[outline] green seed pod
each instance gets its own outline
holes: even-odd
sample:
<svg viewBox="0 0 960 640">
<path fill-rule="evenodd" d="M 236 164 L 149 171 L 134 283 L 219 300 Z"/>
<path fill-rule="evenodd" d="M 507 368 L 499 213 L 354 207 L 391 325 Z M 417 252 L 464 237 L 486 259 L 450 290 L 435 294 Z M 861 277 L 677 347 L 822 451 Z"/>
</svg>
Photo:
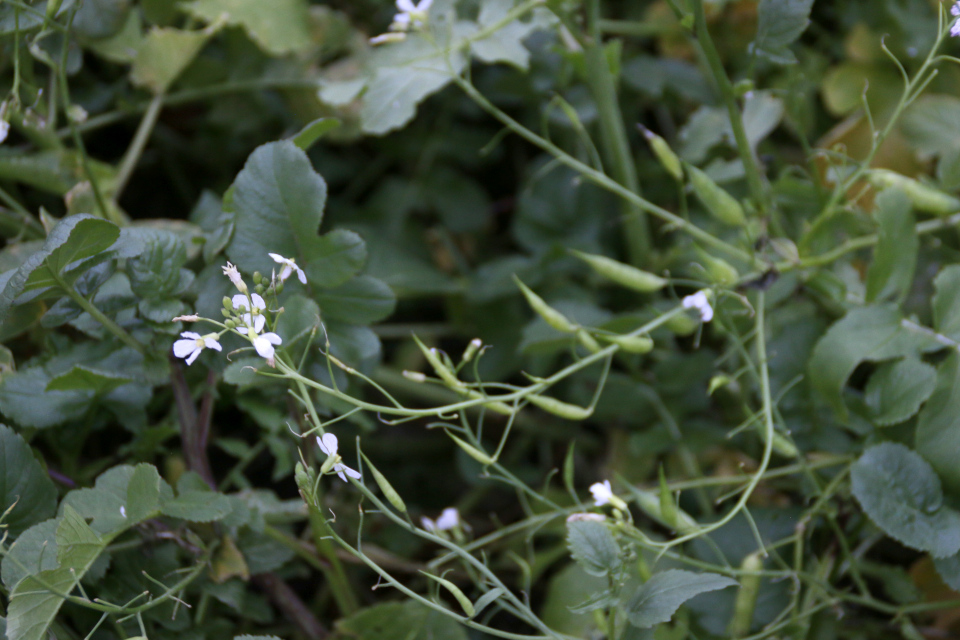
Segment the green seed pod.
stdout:
<svg viewBox="0 0 960 640">
<path fill-rule="evenodd" d="M 773 450 L 780 455 L 787 458 L 796 458 L 800 455 L 796 446 L 783 434 L 776 430 L 773 431 L 772 446 Z M 762 440 L 766 441 L 766 428 L 761 425 L 759 431 Z"/>
<path fill-rule="evenodd" d="M 700 325 L 699 321 L 686 314 L 677 314 L 665 321 L 664 326 L 676 335 L 682 336 L 686 336 L 695 332 Z"/>
<path fill-rule="evenodd" d="M 435 349 L 428 348 L 420 341 L 418 337 L 414 336 L 414 340 L 428 362 L 434 370 L 438 377 L 448 386 L 458 389 L 462 389 L 464 385 L 448 367 L 443 362 Z"/>
<path fill-rule="evenodd" d="M 686 168 L 693 189 L 697 197 L 713 217 L 726 224 L 733 226 L 741 226 L 746 224 L 746 218 L 742 207 L 739 202 L 717 184 L 703 171 L 687 163 Z"/>
<path fill-rule="evenodd" d="M 302 462 L 297 462 L 295 469 L 295 481 L 303 497 L 308 504 L 313 504 L 314 500 L 314 485 L 316 480 L 316 476 L 314 470 L 306 467 Z"/>
<path fill-rule="evenodd" d="M 627 288 L 646 293 L 658 291 L 668 284 L 668 280 L 634 267 L 600 255 L 589 254 L 574 250 L 571 253 L 591 266 L 595 272 Z"/>
<path fill-rule="evenodd" d="M 562 418 L 575 421 L 584 420 L 594 413 L 592 408 L 585 408 L 558 400 L 551 397 L 539 395 L 533 395 L 528 397 L 528 401 L 538 407 L 547 412 Z"/>
<path fill-rule="evenodd" d="M 468 364 L 473 358 L 482 346 L 482 341 L 478 338 L 474 338 L 468 345 L 462 354 L 461 361 Z"/>
<path fill-rule="evenodd" d="M 482 405 L 483 406 L 490 410 L 503 415 L 511 415 L 515 412 L 510 406 L 502 402 L 496 401 L 483 402 Z M 486 397 L 479 392 L 474 390 L 469 390 L 466 395 L 472 399 L 483 399 Z"/>
<path fill-rule="evenodd" d="M 676 529 L 678 524 L 677 506 L 667 484 L 662 464 L 658 470 L 659 492 L 659 502 L 660 510 L 664 521 L 671 529 Z"/>
<path fill-rule="evenodd" d="M 663 138 L 639 124 L 638 127 L 646 139 L 656 157 L 665 170 L 673 177 L 679 181 L 683 179 L 683 171 L 681 161 Z"/>
<path fill-rule="evenodd" d="M 868 175 L 868 181 L 877 188 L 897 187 L 901 189 L 908 197 L 915 208 L 919 211 L 939 216 L 946 216 L 960 211 L 960 199 L 950 195 L 932 186 L 889 170 L 883 169 L 872 169 Z"/>
<path fill-rule="evenodd" d="M 739 273 L 734 267 L 724 260 L 713 256 L 703 251 L 699 251 L 699 260 L 702 262 L 708 276 L 713 283 L 723 286 L 731 286 L 737 283 L 739 279 Z"/>
<path fill-rule="evenodd" d="M 573 333 L 578 328 L 559 312 L 550 307 L 546 302 L 525 285 L 514 274 L 514 279 L 518 286 L 521 290 L 531 308 L 547 322 L 550 326 L 559 331 L 567 333 Z"/>
<path fill-rule="evenodd" d="M 645 354 L 652 350 L 654 344 L 651 338 L 645 335 L 639 336 L 617 336 L 601 335 L 599 337 L 606 341 L 610 342 L 619 346 L 624 352 L 636 354 Z"/>
<path fill-rule="evenodd" d="M 62 4 L 62 0 L 49 0 L 46 9 L 45 14 L 46 20 L 52 20 L 56 15 L 60 8 Z"/>
<path fill-rule="evenodd" d="M 686 535 L 698 531 L 699 527 L 696 521 L 684 511 L 678 508 L 676 510 L 676 524 L 672 525 L 667 522 L 662 511 L 660 496 L 651 492 L 642 490 L 628 484 L 635 503 L 639 509 L 653 519 L 665 526 L 672 528 L 682 535 Z"/>
<path fill-rule="evenodd" d="M 580 328 L 577 332 L 578 341 L 589 351 L 593 353 L 600 351 L 601 347 L 590 333 Z"/>
<path fill-rule="evenodd" d="M 571 441 L 565 458 L 563 469 L 563 480 L 565 486 L 570 493 L 575 495 L 575 487 L 574 483 L 575 473 L 575 461 L 574 457 L 575 447 L 575 441 Z"/>
<path fill-rule="evenodd" d="M 473 604 L 461 590 L 453 583 L 443 578 L 431 574 L 421 570 L 420 572 L 438 583 L 447 589 L 456 599 L 468 617 L 473 617 L 475 610 Z"/>
<path fill-rule="evenodd" d="M 491 465 L 495 463 L 495 460 L 489 456 L 458 437 L 448 432 L 447 435 L 453 439 L 459 447 L 474 459 L 484 465 Z"/>
<path fill-rule="evenodd" d="M 367 456 L 361 452 L 361 455 L 368 466 L 375 480 L 381 491 L 390 503 L 401 512 L 406 512 L 407 510 L 404 502 L 398 493 L 387 480 L 371 462 Z"/>
<path fill-rule="evenodd" d="M 757 551 L 747 556 L 742 562 L 740 568 L 743 573 L 740 578 L 741 587 L 737 594 L 734 606 L 734 611 L 727 630 L 727 637 L 732 639 L 746 637 L 749 633 L 761 585 L 761 576 L 757 574 L 763 567 L 761 552 Z"/>
</svg>

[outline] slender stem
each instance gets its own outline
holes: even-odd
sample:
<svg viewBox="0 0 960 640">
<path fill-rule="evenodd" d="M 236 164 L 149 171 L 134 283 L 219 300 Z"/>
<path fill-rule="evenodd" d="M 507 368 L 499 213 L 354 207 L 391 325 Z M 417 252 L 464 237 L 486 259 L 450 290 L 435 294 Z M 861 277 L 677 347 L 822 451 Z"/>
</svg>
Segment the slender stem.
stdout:
<svg viewBox="0 0 960 640">
<path fill-rule="evenodd" d="M 68 284 L 55 272 L 53 267 L 48 264 L 48 268 L 53 274 L 53 278 L 68 297 L 102 325 L 122 342 L 142 354 L 146 354 L 145 346 L 134 338 L 77 291 L 72 285 Z"/>
<path fill-rule="evenodd" d="M 150 102 L 131 143 L 123 157 L 117 173 L 115 190 L 113 196 L 114 202 L 118 201 L 134 170 L 138 161 L 142 154 L 162 109 L 164 97 L 162 93 L 155 96 Z"/>
<path fill-rule="evenodd" d="M 334 532 L 322 514 L 318 505 L 308 501 L 307 506 L 310 525 L 315 547 L 319 555 L 326 560 L 329 566 L 319 567 L 330 584 L 331 590 L 341 614 L 345 617 L 350 615 L 359 609 L 359 605 L 345 572 L 342 564 L 337 556 L 333 543 Z"/>
<path fill-rule="evenodd" d="M 696 33 L 698 41 L 722 96 L 727 109 L 731 126 L 741 159 L 743 163 L 751 195 L 754 201 L 761 209 L 766 210 L 767 205 L 763 180 L 757 161 L 746 134 L 733 86 L 725 71 L 720 55 L 710 35 L 706 19 L 702 0 L 695 0 L 694 7 Z"/>
</svg>

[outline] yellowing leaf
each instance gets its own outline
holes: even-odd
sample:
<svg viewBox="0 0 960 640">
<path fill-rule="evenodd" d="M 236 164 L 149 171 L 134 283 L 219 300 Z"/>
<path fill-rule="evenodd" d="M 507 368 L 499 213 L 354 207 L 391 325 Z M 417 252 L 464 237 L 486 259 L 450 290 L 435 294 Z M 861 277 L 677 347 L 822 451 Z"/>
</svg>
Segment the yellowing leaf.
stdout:
<svg viewBox="0 0 960 640">
<path fill-rule="evenodd" d="M 169 28 L 156 28 L 150 31 L 143 40 L 135 58 L 130 78 L 134 84 L 147 88 L 156 94 L 164 93 L 192 61 L 211 35 L 215 32 L 219 25 L 213 25 L 202 31 L 185 31 Z"/>
</svg>

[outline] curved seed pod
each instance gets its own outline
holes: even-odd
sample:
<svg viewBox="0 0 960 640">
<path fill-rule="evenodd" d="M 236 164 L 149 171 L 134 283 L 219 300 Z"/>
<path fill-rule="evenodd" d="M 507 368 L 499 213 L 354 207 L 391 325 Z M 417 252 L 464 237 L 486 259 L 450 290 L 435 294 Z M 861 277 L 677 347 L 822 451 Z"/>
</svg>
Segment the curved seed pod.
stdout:
<svg viewBox="0 0 960 640">
<path fill-rule="evenodd" d="M 491 401 L 489 402 L 485 402 L 481 405 L 501 415 L 511 415 L 515 412 L 510 406 L 502 402 L 496 401 Z M 485 396 L 479 392 L 474 390 L 467 391 L 467 396 L 473 399 L 483 399 Z"/>
<path fill-rule="evenodd" d="M 589 417 L 593 412 L 593 408 L 585 408 L 558 400 L 552 397 L 537 395 L 533 395 L 528 397 L 529 402 L 550 413 L 559 417 L 574 421 L 583 420 Z"/>
<path fill-rule="evenodd" d="M 713 181 L 705 172 L 687 163 L 686 168 L 693 189 L 697 197 L 713 217 L 726 224 L 734 226 L 741 226 L 746 224 L 746 219 L 744 211 L 740 203 L 727 192 Z"/>
<path fill-rule="evenodd" d="M 371 462 L 367 456 L 361 450 L 361 455 L 368 466 L 375 480 L 381 491 L 390 503 L 401 512 L 407 512 L 405 504 L 399 494 L 388 481 Z"/>
<path fill-rule="evenodd" d="M 892 171 L 884 169 L 872 169 L 868 175 L 868 181 L 873 185 L 880 188 L 895 187 L 900 188 L 908 197 L 915 208 L 920 211 L 940 216 L 945 216 L 960 211 L 960 199 L 950 195 L 934 187 Z"/>
<path fill-rule="evenodd" d="M 747 556 L 741 564 L 740 569 L 743 573 L 740 579 L 741 587 L 736 597 L 733 615 L 727 630 L 727 636 L 732 639 L 740 638 L 749 634 L 755 608 L 761 584 L 761 576 L 757 573 L 762 570 L 762 552 L 758 551 Z"/>
<path fill-rule="evenodd" d="M 455 388 L 463 388 L 464 384 L 454 374 L 442 361 L 435 350 L 427 348 L 419 339 L 416 335 L 414 339 L 424 356 L 441 380 L 449 386 Z"/>
<path fill-rule="evenodd" d="M 592 353 L 600 351 L 601 347 L 590 333 L 580 328 L 577 332 L 578 341 L 588 350 Z"/>
<path fill-rule="evenodd" d="M 676 524 L 672 525 L 667 522 L 661 508 L 661 503 L 659 495 L 652 492 L 642 490 L 631 485 L 627 485 L 630 490 L 636 504 L 641 511 L 663 525 L 674 529 L 683 536 L 699 530 L 699 525 L 691 516 L 681 509 L 676 508 Z"/>
<path fill-rule="evenodd" d="M 660 511 L 665 522 L 671 528 L 676 529 L 678 523 L 677 506 L 667 484 L 662 464 L 658 471 Z"/>
<path fill-rule="evenodd" d="M 475 613 L 475 609 L 472 603 L 462 591 L 453 583 L 443 578 L 431 574 L 421 570 L 420 572 L 431 579 L 435 581 L 447 589 L 456 599 L 468 617 L 473 617 Z"/>
<path fill-rule="evenodd" d="M 645 354 L 652 350 L 654 344 L 652 339 L 646 335 L 636 336 L 614 336 L 600 335 L 603 340 L 610 342 L 619 346 L 624 352 L 638 354 Z"/>
<path fill-rule="evenodd" d="M 656 275 L 601 255 L 590 254 L 572 250 L 572 254 L 590 265 L 593 270 L 600 275 L 627 288 L 646 293 L 658 291 L 668 284 L 667 280 Z"/>
<path fill-rule="evenodd" d="M 734 267 L 724 260 L 713 256 L 703 251 L 699 251 L 699 260 L 702 262 L 708 276 L 713 283 L 725 286 L 731 286 L 737 283 L 739 279 L 739 274 L 735 267 Z"/>
<path fill-rule="evenodd" d="M 576 331 L 577 327 L 572 323 L 562 314 L 551 307 L 540 297 L 531 290 L 525 285 L 514 274 L 514 279 L 516 283 L 521 290 L 531 308 L 547 322 L 550 326 L 559 331 L 567 333 L 572 333 Z"/>
<path fill-rule="evenodd" d="M 489 456 L 458 437 L 448 432 L 447 435 L 453 439 L 459 447 L 474 459 L 484 465 L 491 465 L 495 463 L 495 460 Z"/>
<path fill-rule="evenodd" d="M 656 157 L 665 170 L 673 177 L 679 181 L 683 179 L 683 171 L 681 161 L 663 138 L 641 125 L 637 126 L 646 139 Z"/>
<path fill-rule="evenodd" d="M 700 322 L 686 314 L 680 314 L 670 317 L 664 324 L 665 327 L 675 334 L 681 336 L 686 336 L 691 334 L 699 328 Z"/>
</svg>

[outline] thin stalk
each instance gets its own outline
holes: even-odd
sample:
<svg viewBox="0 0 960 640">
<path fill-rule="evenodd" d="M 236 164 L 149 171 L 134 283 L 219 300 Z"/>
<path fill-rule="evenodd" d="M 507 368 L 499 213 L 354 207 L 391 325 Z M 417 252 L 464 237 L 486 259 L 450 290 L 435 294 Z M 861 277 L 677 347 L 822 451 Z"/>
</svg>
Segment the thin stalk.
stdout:
<svg viewBox="0 0 960 640">
<path fill-rule="evenodd" d="M 134 338 L 77 291 L 73 286 L 68 284 L 60 278 L 59 274 L 55 273 L 52 267 L 48 267 L 53 274 L 53 277 L 62 290 L 79 306 L 122 342 L 142 354 L 146 354 L 145 346 Z"/>
<path fill-rule="evenodd" d="M 134 170 L 142 154 L 156 123 L 163 106 L 163 93 L 155 96 L 150 102 L 131 143 L 124 155 L 117 172 L 115 191 L 113 195 L 114 202 L 118 201 Z"/>
<path fill-rule="evenodd" d="M 329 567 L 319 567 L 330 584 L 331 591 L 342 616 L 346 617 L 357 611 L 359 607 L 358 602 L 334 547 L 333 542 L 334 533 L 316 504 L 307 503 L 308 514 L 315 547 L 319 555 L 329 563 Z"/>
</svg>

